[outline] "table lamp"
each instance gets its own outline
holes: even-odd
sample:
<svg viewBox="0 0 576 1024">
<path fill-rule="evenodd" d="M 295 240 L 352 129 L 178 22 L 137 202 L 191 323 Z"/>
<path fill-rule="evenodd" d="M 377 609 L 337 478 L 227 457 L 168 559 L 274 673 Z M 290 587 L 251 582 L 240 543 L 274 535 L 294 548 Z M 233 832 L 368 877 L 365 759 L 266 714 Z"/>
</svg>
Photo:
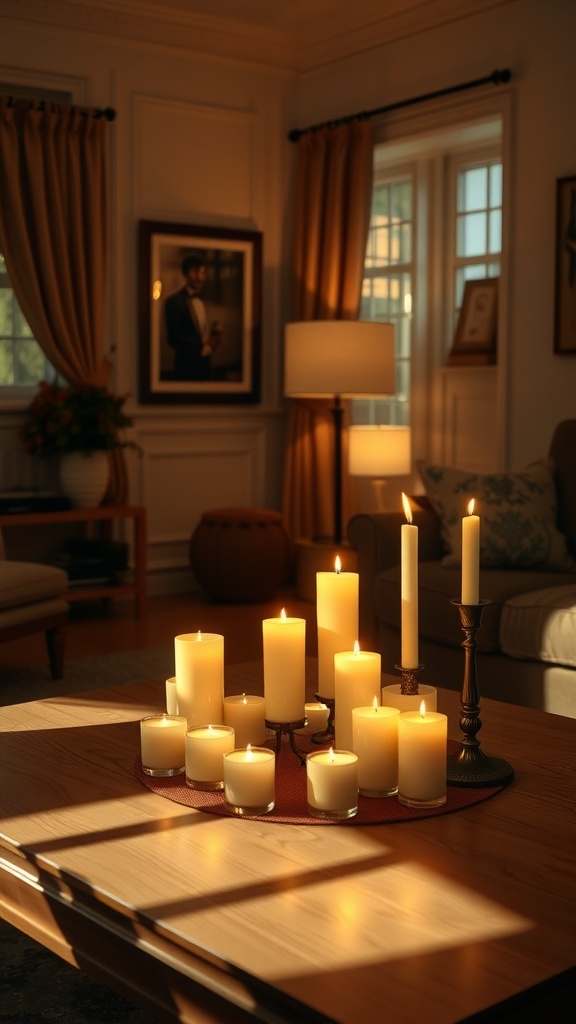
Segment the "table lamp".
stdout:
<svg viewBox="0 0 576 1024">
<path fill-rule="evenodd" d="M 334 536 L 330 539 L 337 544 L 342 543 L 342 434 L 343 412 L 342 399 L 391 394 L 395 392 L 394 328 L 392 324 L 363 321 L 341 320 L 324 321 L 317 320 L 286 324 L 285 334 L 285 395 L 295 398 L 312 397 L 334 399 L 331 408 L 334 431 Z"/>
<path fill-rule="evenodd" d="M 358 425 L 349 427 L 348 436 L 348 464 L 349 472 L 352 476 L 367 477 L 371 478 L 377 512 L 385 511 L 385 498 L 386 478 L 406 475 L 411 472 L 411 430 L 410 426 L 392 425 Z"/>
</svg>

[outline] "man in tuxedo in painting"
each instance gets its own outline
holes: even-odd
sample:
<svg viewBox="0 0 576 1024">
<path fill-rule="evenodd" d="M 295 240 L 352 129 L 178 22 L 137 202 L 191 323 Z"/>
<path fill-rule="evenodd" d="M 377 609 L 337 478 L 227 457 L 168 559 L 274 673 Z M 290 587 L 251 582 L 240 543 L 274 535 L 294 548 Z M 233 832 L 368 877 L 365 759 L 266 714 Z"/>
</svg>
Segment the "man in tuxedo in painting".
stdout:
<svg viewBox="0 0 576 1024">
<path fill-rule="evenodd" d="M 209 324 L 205 306 L 201 296 L 206 278 L 206 262 L 200 255 L 189 255 L 183 259 L 181 267 L 185 282 L 184 287 L 166 299 L 164 311 L 165 316 L 167 344 L 175 350 L 174 369 L 174 378 L 178 380 L 199 381 L 209 381 L 212 376 L 212 354 L 221 342 L 222 332 L 217 322 Z"/>
</svg>

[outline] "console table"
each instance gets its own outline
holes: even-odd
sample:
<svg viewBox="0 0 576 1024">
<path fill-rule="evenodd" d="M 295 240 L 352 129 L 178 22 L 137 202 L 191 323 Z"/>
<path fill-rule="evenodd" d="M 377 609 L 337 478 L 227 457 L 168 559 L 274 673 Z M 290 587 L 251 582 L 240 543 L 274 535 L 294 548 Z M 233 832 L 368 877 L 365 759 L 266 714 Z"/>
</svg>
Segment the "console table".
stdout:
<svg viewBox="0 0 576 1024">
<path fill-rule="evenodd" d="M 146 511 L 144 507 L 128 505 L 114 506 L 108 504 L 91 508 L 77 508 L 46 512 L 26 512 L 10 514 L 0 514 L 0 529 L 16 527 L 46 526 L 51 524 L 94 523 L 102 523 L 106 537 L 110 538 L 113 520 L 131 520 L 133 525 L 133 538 L 134 578 L 132 583 L 87 585 L 69 589 L 65 595 L 65 599 L 70 602 L 92 599 L 116 597 L 122 595 L 133 595 L 137 618 L 145 618 L 147 609 L 147 592 Z"/>
<path fill-rule="evenodd" d="M 387 825 L 319 825 L 310 827 L 217 817 L 171 802 L 144 789 L 135 776 L 140 718 L 163 707 L 164 679 L 2 708 L 0 756 L 0 915 L 69 961 L 102 978 L 164 1021 L 244 1023 L 248 1021 L 358 1024 L 400 1024 L 572 1020 L 554 1009 L 554 989 L 562 985 L 568 1014 L 574 1011 L 574 880 L 576 751 L 573 720 L 489 700 L 483 701 L 483 750 L 509 759 L 516 772 L 512 785 L 477 805 L 450 814 Z M 261 663 L 227 669 L 226 692 L 258 692 L 262 679 Z M 458 739 L 459 698 L 453 691 L 438 690 L 438 708 L 448 715 L 450 738 Z"/>
</svg>

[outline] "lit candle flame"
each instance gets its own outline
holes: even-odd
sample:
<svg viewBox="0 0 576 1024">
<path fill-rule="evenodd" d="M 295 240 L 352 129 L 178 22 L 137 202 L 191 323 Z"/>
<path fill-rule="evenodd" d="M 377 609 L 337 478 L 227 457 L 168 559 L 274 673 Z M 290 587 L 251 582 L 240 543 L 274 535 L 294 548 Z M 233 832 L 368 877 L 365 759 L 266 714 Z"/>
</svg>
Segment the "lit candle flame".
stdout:
<svg viewBox="0 0 576 1024">
<path fill-rule="evenodd" d="M 197 633 L 197 640 L 200 641 L 202 640 L 202 634 L 200 628 Z"/>
<path fill-rule="evenodd" d="M 334 750 L 332 746 L 329 749 L 328 753 L 328 757 L 331 762 L 335 761 Z"/>
<path fill-rule="evenodd" d="M 375 695 L 373 699 L 373 703 L 372 706 L 374 711 L 376 712 L 379 706 L 377 696 Z"/>
<path fill-rule="evenodd" d="M 243 694 L 242 704 L 243 703 L 245 706 L 248 703 L 245 695 Z"/>
<path fill-rule="evenodd" d="M 473 514 L 475 505 L 475 499 L 472 498 L 469 502 L 468 507 L 468 514 L 471 515 Z"/>
<path fill-rule="evenodd" d="M 281 620 L 285 622 L 287 618 L 285 608 L 283 608 L 280 616 Z"/>
<path fill-rule="evenodd" d="M 353 649 L 356 656 L 359 653 L 360 649 L 359 643 L 357 639 L 354 643 L 354 647 Z"/>
<path fill-rule="evenodd" d="M 341 560 L 339 556 L 337 555 L 335 559 L 335 571 L 338 575 L 341 571 Z"/>
<path fill-rule="evenodd" d="M 246 761 L 251 761 L 253 760 L 253 756 L 252 747 L 250 743 L 248 743 L 246 749 Z"/>
<path fill-rule="evenodd" d="M 405 515 L 408 523 L 412 525 L 412 512 L 411 507 L 409 501 L 404 492 L 402 492 L 402 501 Z"/>
<path fill-rule="evenodd" d="M 424 700 L 422 700 L 420 706 L 420 713 L 422 718 L 424 718 L 426 714 L 426 705 Z"/>
</svg>

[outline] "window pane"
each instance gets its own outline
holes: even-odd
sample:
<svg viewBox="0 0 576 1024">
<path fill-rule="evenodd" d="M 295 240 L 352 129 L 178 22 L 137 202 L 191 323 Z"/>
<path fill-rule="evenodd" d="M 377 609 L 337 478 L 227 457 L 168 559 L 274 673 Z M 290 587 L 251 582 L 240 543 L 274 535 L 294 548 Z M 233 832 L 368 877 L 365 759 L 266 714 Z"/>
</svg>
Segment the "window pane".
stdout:
<svg viewBox="0 0 576 1024">
<path fill-rule="evenodd" d="M 12 291 L 5 288 L 0 288 L 0 337 L 5 338 L 11 336 L 12 332 Z"/>
<path fill-rule="evenodd" d="M 502 206 L 502 163 L 491 164 L 490 171 L 490 206 Z"/>
<path fill-rule="evenodd" d="M 461 171 L 459 176 L 458 207 L 459 212 L 467 212 L 486 208 L 488 204 L 488 167 L 478 167 Z"/>
<path fill-rule="evenodd" d="M 470 257 L 484 254 L 487 250 L 487 217 L 485 213 L 465 214 L 458 220 L 457 255 L 461 257 Z"/>
<path fill-rule="evenodd" d="M 411 201 L 411 181 L 394 182 L 391 187 L 391 214 L 392 218 L 402 220 L 408 220 L 412 218 Z"/>
<path fill-rule="evenodd" d="M 0 340 L 0 385 L 14 385 L 14 380 L 13 350 L 11 342 L 4 340 Z"/>
<path fill-rule="evenodd" d="M 46 361 L 40 348 L 34 339 L 19 341 L 15 348 L 15 379 L 14 383 L 20 386 L 33 386 L 46 375 Z"/>
<path fill-rule="evenodd" d="M 27 322 L 15 297 L 14 298 L 13 323 L 13 333 L 16 338 L 23 338 L 32 339 L 33 337 L 32 332 Z"/>
<path fill-rule="evenodd" d="M 502 246 L 502 213 L 501 209 L 490 211 L 489 220 L 489 237 L 488 250 L 490 254 L 500 253 Z"/>
</svg>

